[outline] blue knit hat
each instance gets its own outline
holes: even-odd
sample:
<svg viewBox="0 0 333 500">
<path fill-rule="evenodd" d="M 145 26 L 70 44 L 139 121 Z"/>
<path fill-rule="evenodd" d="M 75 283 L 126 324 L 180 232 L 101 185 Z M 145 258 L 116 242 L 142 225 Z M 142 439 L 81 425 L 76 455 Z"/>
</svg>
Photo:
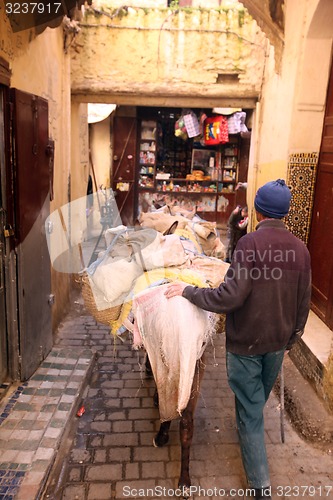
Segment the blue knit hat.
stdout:
<svg viewBox="0 0 333 500">
<path fill-rule="evenodd" d="M 288 214 L 290 206 L 291 192 L 283 179 L 277 179 L 279 180 L 269 182 L 258 189 L 255 197 L 254 204 L 256 211 L 269 218 L 275 218 L 280 219 Z"/>
</svg>

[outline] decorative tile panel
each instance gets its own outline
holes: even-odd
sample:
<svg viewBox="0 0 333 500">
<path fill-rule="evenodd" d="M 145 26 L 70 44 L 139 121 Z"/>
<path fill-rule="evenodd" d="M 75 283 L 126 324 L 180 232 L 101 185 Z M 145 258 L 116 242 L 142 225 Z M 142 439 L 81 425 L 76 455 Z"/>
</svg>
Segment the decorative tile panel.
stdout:
<svg viewBox="0 0 333 500">
<path fill-rule="evenodd" d="M 318 153 L 315 152 L 311 153 L 294 153 L 289 156 L 287 183 L 292 192 L 292 198 L 290 211 L 286 219 L 286 224 L 289 230 L 306 244 L 309 237 L 315 185 L 317 167 L 318 163 Z"/>
</svg>

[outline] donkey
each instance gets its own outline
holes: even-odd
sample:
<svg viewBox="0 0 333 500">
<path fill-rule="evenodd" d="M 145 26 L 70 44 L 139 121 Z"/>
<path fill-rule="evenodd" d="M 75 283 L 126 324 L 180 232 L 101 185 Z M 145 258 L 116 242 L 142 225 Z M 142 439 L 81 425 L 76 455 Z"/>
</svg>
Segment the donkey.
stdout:
<svg viewBox="0 0 333 500">
<path fill-rule="evenodd" d="M 184 499 L 189 497 L 191 483 L 190 474 L 190 453 L 194 429 L 194 412 L 197 404 L 201 383 L 204 373 L 205 366 L 204 361 L 204 352 L 199 359 L 197 359 L 192 383 L 191 392 L 186 408 L 181 412 L 179 428 L 180 430 L 181 456 L 181 466 L 180 475 L 178 483 L 178 487 L 182 490 Z M 171 420 L 161 422 L 159 430 L 153 440 L 154 446 L 161 447 L 167 444 L 169 440 L 169 432 Z M 160 312 L 157 307 L 156 316 L 156 323 L 149 324 L 151 329 L 157 334 L 161 332 L 159 321 Z M 149 377 L 153 375 L 153 370 L 147 353 L 145 367 L 146 373 Z M 178 221 L 176 221 L 163 233 L 164 235 L 173 234 L 176 230 L 178 225 Z M 154 395 L 154 402 L 155 406 L 159 406 L 159 400 L 157 388 Z M 181 315 L 185 314 L 187 307 L 183 307 L 181 311 Z M 173 317 L 174 311 L 169 310 L 169 318 Z M 187 327 L 183 323 L 183 328 Z M 135 225 L 138 229 L 139 224 Z"/>
<path fill-rule="evenodd" d="M 183 495 L 187 499 L 191 484 L 190 473 L 190 452 L 194 428 L 194 413 L 197 403 L 205 366 L 203 356 L 204 349 L 211 335 L 215 329 L 214 319 L 205 311 L 198 308 L 182 297 L 175 297 L 170 300 L 165 298 L 164 292 L 167 285 L 158 285 L 134 298 L 134 338 L 142 331 L 141 347 L 143 345 L 147 353 L 147 358 L 145 367 L 147 375 L 153 375 L 156 386 L 154 398 L 154 404 L 159 407 L 161 422 L 160 427 L 153 440 L 154 447 L 162 447 L 168 443 L 171 420 L 180 418 L 181 467 L 178 487 L 182 489 Z M 190 335 L 187 335 L 189 323 L 192 320 Z"/>
<path fill-rule="evenodd" d="M 178 483 L 178 487 L 182 490 L 184 498 L 188 498 L 191 484 L 190 473 L 190 453 L 194 429 L 194 413 L 197 403 L 200 389 L 201 381 L 203 377 L 205 368 L 204 359 L 204 353 L 196 363 L 196 367 L 192 385 L 191 396 L 187 405 L 180 418 L 179 428 L 181 448 L 181 464 L 180 475 Z M 154 447 L 161 447 L 167 444 L 169 440 L 169 432 L 171 421 L 165 421 L 160 424 L 159 430 L 153 440 Z M 149 359 L 147 356 L 147 358 L 145 367 L 147 376 L 152 376 L 152 372 Z M 158 393 L 156 388 L 154 396 L 154 405 L 158 408 Z"/>
</svg>

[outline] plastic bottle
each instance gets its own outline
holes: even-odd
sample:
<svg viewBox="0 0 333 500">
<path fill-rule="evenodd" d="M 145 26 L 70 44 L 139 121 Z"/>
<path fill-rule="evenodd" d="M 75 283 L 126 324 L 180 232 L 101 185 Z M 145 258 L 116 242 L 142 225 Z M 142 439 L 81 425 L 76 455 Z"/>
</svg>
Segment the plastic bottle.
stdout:
<svg viewBox="0 0 333 500">
<path fill-rule="evenodd" d="M 214 167 L 212 170 L 211 179 L 212 181 L 216 181 L 217 179 L 217 169 Z"/>
</svg>

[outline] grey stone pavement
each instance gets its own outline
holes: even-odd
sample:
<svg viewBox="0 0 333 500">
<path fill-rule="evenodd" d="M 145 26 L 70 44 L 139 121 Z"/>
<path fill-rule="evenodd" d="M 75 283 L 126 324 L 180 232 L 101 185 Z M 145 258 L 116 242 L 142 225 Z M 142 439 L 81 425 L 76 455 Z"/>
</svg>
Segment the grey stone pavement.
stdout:
<svg viewBox="0 0 333 500">
<path fill-rule="evenodd" d="M 1 403 L 0 440 L 0 500 L 14 499 L 21 500 L 109 500 L 125 498 L 181 498 L 176 490 L 180 468 L 179 421 L 172 422 L 169 442 L 164 448 L 153 448 L 152 440 L 159 427 L 159 414 L 153 403 L 154 383 L 140 369 L 143 353 L 132 350 L 130 339 L 124 335 L 124 343 L 118 340 L 114 343 L 106 326 L 98 324 L 86 312 L 79 297 L 73 304 L 72 310 L 59 327 L 54 348 L 34 377 L 11 394 Z M 247 498 L 245 491 L 247 487 L 241 461 L 234 415 L 234 400 L 227 383 L 225 364 L 224 334 L 216 334 L 213 344 L 206 349 L 206 368 L 194 421 L 195 426 L 190 465 L 194 500 L 206 498 Z M 320 449 L 304 441 L 292 427 L 286 415 L 284 420 L 285 442 L 281 442 L 279 400 L 272 393 L 265 410 L 265 431 L 274 498 L 333 498 L 333 462 L 331 448 Z M 85 413 L 77 417 L 77 410 L 84 406 Z"/>
</svg>

